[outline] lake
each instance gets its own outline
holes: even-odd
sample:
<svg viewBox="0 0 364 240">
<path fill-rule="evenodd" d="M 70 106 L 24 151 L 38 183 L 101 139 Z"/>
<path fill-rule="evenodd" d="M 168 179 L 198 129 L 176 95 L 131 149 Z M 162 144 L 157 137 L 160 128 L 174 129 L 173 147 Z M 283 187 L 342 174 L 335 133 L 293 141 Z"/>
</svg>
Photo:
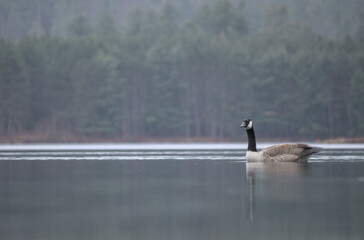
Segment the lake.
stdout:
<svg viewBox="0 0 364 240">
<path fill-rule="evenodd" d="M 245 162 L 246 143 L 236 144 L 89 144 L 51 145 L 0 145 L 0 238 L 7 240 L 41 239 L 70 240 L 94 239 L 123 240 L 179 240 L 194 239 L 198 240 L 287 239 L 364 239 L 364 144 L 350 144 L 318 145 L 325 149 L 311 158 L 309 163 L 276 163 L 266 164 Z M 261 144 L 259 149 L 271 144 Z"/>
</svg>

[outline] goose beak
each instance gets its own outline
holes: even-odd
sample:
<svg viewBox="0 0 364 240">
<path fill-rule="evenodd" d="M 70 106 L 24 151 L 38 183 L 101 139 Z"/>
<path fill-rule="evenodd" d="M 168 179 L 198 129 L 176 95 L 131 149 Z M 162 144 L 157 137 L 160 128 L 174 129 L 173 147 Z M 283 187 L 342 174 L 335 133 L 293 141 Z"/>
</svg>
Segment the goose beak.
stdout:
<svg viewBox="0 0 364 240">
<path fill-rule="evenodd" d="M 247 127 L 246 122 L 243 122 L 240 126 L 240 127 L 244 127 L 245 129 L 246 125 Z"/>
</svg>

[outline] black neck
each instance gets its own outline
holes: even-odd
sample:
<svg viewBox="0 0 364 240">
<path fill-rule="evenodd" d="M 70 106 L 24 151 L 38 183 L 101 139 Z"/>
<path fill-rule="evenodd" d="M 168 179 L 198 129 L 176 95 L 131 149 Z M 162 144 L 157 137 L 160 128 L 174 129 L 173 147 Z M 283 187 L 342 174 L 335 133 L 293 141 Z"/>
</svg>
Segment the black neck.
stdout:
<svg viewBox="0 0 364 240">
<path fill-rule="evenodd" d="M 254 128 L 252 127 L 251 129 L 247 130 L 246 130 L 248 137 L 248 151 L 252 151 L 257 152 L 256 146 L 256 142 L 255 137 Z"/>
</svg>

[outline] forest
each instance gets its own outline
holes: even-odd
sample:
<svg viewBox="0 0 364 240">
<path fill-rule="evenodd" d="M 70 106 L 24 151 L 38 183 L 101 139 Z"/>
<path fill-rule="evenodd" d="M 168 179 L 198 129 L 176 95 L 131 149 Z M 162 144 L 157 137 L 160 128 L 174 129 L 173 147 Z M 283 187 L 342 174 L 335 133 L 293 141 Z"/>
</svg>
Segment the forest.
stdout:
<svg viewBox="0 0 364 240">
<path fill-rule="evenodd" d="M 243 118 L 253 118 L 259 138 L 273 140 L 290 139 L 311 140 L 344 137 L 364 137 L 364 4 L 360 1 L 263 1 L 264 10 L 252 1 L 231 1 L 227 0 L 207 1 L 121 1 L 114 0 L 92 1 L 17 0 L 12 2 L 0 0 L 0 142 L 126 141 L 140 141 L 169 139 L 225 141 L 240 140 L 245 136 L 239 126 Z"/>
</svg>

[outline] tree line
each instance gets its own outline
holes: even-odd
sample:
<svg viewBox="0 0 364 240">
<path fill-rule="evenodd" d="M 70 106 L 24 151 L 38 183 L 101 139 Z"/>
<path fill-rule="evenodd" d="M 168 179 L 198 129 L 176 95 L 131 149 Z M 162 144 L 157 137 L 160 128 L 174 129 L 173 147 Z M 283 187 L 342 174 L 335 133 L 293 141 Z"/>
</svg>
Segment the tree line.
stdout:
<svg viewBox="0 0 364 240">
<path fill-rule="evenodd" d="M 147 138 L 206 138 L 218 140 L 241 139 L 240 120 L 248 117 L 253 119 L 260 137 L 271 138 L 301 138 L 309 139 L 356 136 L 364 136 L 364 37 L 349 37 L 333 40 L 315 33 L 311 28 L 290 20 L 287 8 L 283 6 L 273 6 L 267 11 L 263 26 L 257 31 L 251 32 L 245 17 L 243 2 L 235 3 L 225 0 L 219 0 L 212 4 L 203 6 L 188 20 L 180 22 L 177 8 L 167 2 L 157 9 L 144 10 L 137 7 L 120 27 L 112 16 L 105 14 L 94 24 L 90 24 L 83 15 L 76 16 L 67 26 L 68 38 L 53 36 L 27 36 L 16 42 L 0 39 L 0 135 L 4 138 L 27 132 L 41 132 L 48 141 L 57 141 L 65 134 L 91 138 L 114 138 L 126 140 L 139 140 Z"/>
<path fill-rule="evenodd" d="M 0 37 L 14 41 L 18 41 L 23 37 L 29 34 L 40 36 L 69 36 L 66 28 L 70 20 L 80 15 L 85 16 L 88 22 L 93 25 L 96 24 L 101 16 L 106 14 L 112 16 L 117 25 L 123 25 L 127 18 L 128 14 L 133 8 L 138 7 L 146 10 L 159 8 L 161 4 L 167 1 L 173 4 L 178 10 L 178 21 L 181 23 L 193 17 L 199 10 L 203 6 L 207 4 L 213 4 L 218 0 L 71 0 L 0 0 Z M 355 37 L 360 36 L 364 31 L 364 1 L 358 0 L 245 0 L 244 13 L 251 32 L 255 32 L 265 25 L 264 11 L 272 5 L 284 5 L 290 12 L 289 18 L 293 21 L 302 23 L 309 26 L 317 33 L 335 39 L 348 35 Z M 237 5 L 243 0 L 227 0 L 233 4 Z"/>
</svg>

